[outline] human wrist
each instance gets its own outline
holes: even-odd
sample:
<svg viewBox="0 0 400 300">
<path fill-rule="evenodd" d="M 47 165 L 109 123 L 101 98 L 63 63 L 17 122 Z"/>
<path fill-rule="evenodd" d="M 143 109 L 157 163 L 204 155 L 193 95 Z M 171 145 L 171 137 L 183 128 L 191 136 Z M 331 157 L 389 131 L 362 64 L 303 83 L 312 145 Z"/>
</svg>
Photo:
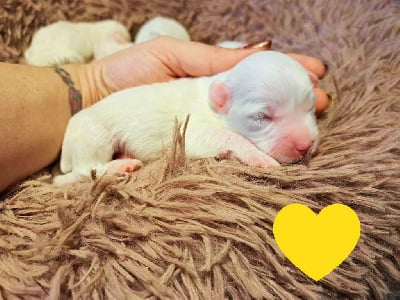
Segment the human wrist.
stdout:
<svg viewBox="0 0 400 300">
<path fill-rule="evenodd" d="M 102 88 L 103 85 L 98 75 L 96 68 L 91 64 L 72 64 L 61 66 L 70 76 L 75 88 L 81 93 L 82 99 L 82 109 L 86 108 L 94 104 L 106 96 L 107 96 L 106 90 Z"/>
</svg>

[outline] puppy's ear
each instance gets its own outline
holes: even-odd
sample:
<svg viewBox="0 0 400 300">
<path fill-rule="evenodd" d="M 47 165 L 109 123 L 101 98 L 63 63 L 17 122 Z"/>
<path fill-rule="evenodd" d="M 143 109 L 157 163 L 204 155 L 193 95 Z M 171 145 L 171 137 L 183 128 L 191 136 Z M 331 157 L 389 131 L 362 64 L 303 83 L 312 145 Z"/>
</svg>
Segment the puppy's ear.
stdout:
<svg viewBox="0 0 400 300">
<path fill-rule="evenodd" d="M 220 81 L 214 81 L 211 85 L 209 90 L 210 102 L 211 107 L 217 112 L 223 114 L 229 113 L 228 112 L 232 103 L 232 96 L 230 91 L 228 87 L 224 82 Z"/>
</svg>

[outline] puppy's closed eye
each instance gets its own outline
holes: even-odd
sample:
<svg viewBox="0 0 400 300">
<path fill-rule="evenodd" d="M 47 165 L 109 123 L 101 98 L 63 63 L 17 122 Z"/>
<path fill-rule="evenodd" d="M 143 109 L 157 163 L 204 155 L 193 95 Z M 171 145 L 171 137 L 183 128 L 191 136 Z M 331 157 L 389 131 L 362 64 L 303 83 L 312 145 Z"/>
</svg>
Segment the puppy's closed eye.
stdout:
<svg viewBox="0 0 400 300">
<path fill-rule="evenodd" d="M 262 112 L 258 112 L 260 113 L 251 114 L 249 117 L 249 121 L 252 126 L 255 126 L 260 127 L 266 123 L 272 121 L 272 116 Z"/>
</svg>

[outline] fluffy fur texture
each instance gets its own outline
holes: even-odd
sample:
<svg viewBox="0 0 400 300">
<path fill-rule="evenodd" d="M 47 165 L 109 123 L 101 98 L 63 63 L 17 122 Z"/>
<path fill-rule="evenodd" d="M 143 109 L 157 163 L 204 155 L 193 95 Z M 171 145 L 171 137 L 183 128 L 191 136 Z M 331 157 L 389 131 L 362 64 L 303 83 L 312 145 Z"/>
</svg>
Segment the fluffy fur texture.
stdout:
<svg viewBox="0 0 400 300">
<path fill-rule="evenodd" d="M 174 16 L 187 27 L 193 39 L 212 43 L 225 40 L 256 41 L 271 38 L 277 50 L 306 53 L 323 58 L 330 66 L 330 73 L 321 84 L 333 94 L 333 104 L 319 122 L 321 141 L 317 155 L 310 161 L 310 166 L 296 165 L 270 170 L 261 170 L 244 166 L 236 161 L 211 159 L 185 160 L 182 154 L 184 137 L 178 134 L 173 136 L 177 146 L 167 155 L 130 176 L 118 178 L 109 177 L 80 184 L 68 189 L 54 188 L 47 170 L 11 189 L 0 205 L 0 296 L 7 299 L 25 298 L 104 299 L 142 298 L 243 299 L 382 299 L 392 291 L 400 289 L 400 237 L 400 58 L 398 54 L 400 47 L 399 1 L 371 0 L 339 1 L 322 0 L 288 1 L 175 1 L 115 0 L 111 1 L 75 0 L 67 2 L 22 0 L 4 0 L 0 9 L 0 57 L 2 61 L 19 62 L 35 30 L 57 20 L 91 21 L 114 18 L 130 28 L 133 35 L 144 21 L 157 15 Z M 315 282 L 305 276 L 282 256 L 273 239 L 272 226 L 276 213 L 285 205 L 293 202 L 304 203 L 317 212 L 328 204 L 341 202 L 356 210 L 361 222 L 361 237 L 355 249 L 342 265 L 321 281 Z"/>
</svg>

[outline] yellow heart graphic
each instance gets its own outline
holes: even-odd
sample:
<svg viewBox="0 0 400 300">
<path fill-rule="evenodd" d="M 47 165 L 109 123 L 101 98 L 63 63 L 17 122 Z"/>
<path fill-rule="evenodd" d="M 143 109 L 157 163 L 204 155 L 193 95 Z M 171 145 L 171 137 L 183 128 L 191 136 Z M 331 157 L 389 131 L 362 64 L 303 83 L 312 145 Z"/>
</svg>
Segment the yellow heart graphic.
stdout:
<svg viewBox="0 0 400 300">
<path fill-rule="evenodd" d="M 325 207 L 319 214 L 315 214 L 311 209 L 304 205 L 300 204 L 290 204 L 281 209 L 274 220 L 273 229 L 273 233 L 276 241 L 283 254 L 298 268 L 309 277 L 317 281 L 329 274 L 347 258 L 353 250 L 359 240 L 360 234 L 360 223 L 357 214 L 348 206 L 341 204 L 335 204 Z"/>
</svg>

